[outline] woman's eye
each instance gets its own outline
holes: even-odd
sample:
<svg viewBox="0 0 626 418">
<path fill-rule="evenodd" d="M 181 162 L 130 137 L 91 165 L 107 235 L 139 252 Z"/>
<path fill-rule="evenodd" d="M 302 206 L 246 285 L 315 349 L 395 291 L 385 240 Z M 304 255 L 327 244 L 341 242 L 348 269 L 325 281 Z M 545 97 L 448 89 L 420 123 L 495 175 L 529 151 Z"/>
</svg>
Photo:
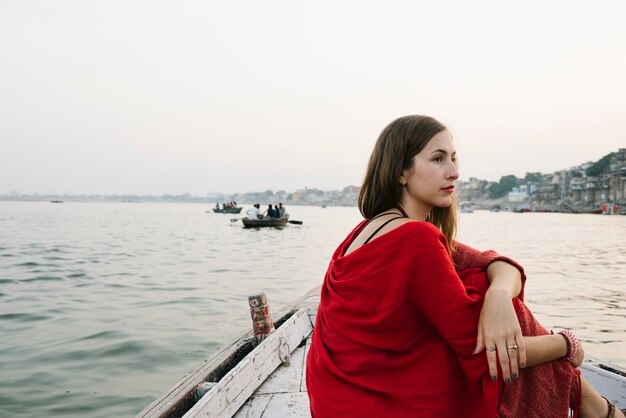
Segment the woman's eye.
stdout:
<svg viewBox="0 0 626 418">
<path fill-rule="evenodd" d="M 442 161 L 442 157 L 441 156 L 437 156 L 433 158 L 433 161 L 439 162 Z"/>
</svg>

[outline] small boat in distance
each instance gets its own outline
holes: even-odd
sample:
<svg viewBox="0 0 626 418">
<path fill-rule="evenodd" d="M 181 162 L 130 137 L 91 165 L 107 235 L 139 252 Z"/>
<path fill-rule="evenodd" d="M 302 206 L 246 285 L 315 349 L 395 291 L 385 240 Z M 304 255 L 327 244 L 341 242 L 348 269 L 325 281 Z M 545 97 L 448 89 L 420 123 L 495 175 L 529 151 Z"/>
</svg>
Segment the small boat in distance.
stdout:
<svg viewBox="0 0 626 418">
<path fill-rule="evenodd" d="M 460 212 L 463 213 L 473 213 L 474 211 L 473 205 L 471 202 L 467 201 L 462 201 L 464 202 L 460 202 L 459 207 Z"/>
<path fill-rule="evenodd" d="M 245 228 L 249 228 L 270 227 L 281 227 L 285 226 L 288 222 L 289 217 L 284 217 L 280 218 L 273 218 L 253 219 L 241 218 Z"/>
<path fill-rule="evenodd" d="M 238 214 L 241 212 L 242 208 L 243 207 L 227 207 L 223 208 L 213 208 L 213 212 L 216 213 Z"/>
</svg>

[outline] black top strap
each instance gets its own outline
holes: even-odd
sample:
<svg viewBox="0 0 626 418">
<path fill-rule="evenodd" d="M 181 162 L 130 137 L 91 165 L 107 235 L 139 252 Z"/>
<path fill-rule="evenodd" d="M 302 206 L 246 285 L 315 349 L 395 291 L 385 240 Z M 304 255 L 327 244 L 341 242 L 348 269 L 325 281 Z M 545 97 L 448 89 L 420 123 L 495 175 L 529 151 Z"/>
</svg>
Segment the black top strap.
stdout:
<svg viewBox="0 0 626 418">
<path fill-rule="evenodd" d="M 392 221 L 398 219 L 402 219 L 406 217 L 404 216 L 400 216 L 389 219 L 385 222 L 374 231 L 365 241 L 362 245 L 366 245 L 382 228 Z"/>
<path fill-rule="evenodd" d="M 408 215 L 407 214 L 401 205 L 398 205 L 397 208 L 401 213 L 403 216 L 408 218 Z"/>
<path fill-rule="evenodd" d="M 372 234 L 366 240 L 363 245 L 367 244 L 373 237 L 377 233 L 385 226 L 390 222 L 397 219 L 404 218 L 408 218 L 404 210 L 400 207 L 401 208 L 396 208 L 401 212 L 402 216 L 398 216 L 389 220 L 384 223 Z M 366 224 L 363 228 L 372 221 L 377 218 L 381 217 L 385 215 L 400 215 L 395 212 L 385 212 L 380 214 L 379 214 L 368 220 Z M 345 247 L 344 254 L 347 250 L 352 244 L 352 243 L 356 237 L 355 236 L 347 247 Z"/>
<path fill-rule="evenodd" d="M 381 213 L 368 220 L 368 224 L 373 220 L 383 216 L 388 215 L 394 214 L 395 215 L 399 215 L 398 213 L 394 212 L 384 212 L 386 213 Z"/>
</svg>

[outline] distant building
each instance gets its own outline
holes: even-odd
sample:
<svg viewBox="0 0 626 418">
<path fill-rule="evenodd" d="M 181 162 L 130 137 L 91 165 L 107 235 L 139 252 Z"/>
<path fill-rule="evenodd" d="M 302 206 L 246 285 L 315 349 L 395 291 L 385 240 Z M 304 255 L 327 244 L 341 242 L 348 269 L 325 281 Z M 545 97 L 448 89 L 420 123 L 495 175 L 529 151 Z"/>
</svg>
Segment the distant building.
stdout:
<svg viewBox="0 0 626 418">
<path fill-rule="evenodd" d="M 292 202 L 295 203 L 301 200 L 305 193 L 305 191 L 300 189 L 301 190 L 298 190 L 293 193 L 292 194 Z"/>
<path fill-rule="evenodd" d="M 511 192 L 508 193 L 508 200 L 513 203 L 525 202 L 529 199 L 528 186 L 526 185 L 522 185 L 518 187 L 514 187 Z"/>
<path fill-rule="evenodd" d="M 539 203 L 544 204 L 552 204 L 558 201 L 560 197 L 560 176 L 555 173 L 544 175 L 543 174 L 540 184 L 538 185 L 537 192 L 535 196 L 535 200 Z"/>
<path fill-rule="evenodd" d="M 609 198 L 612 202 L 621 202 L 626 200 L 626 148 L 620 148 L 618 152 L 614 153 L 610 159 L 608 176 Z"/>
<path fill-rule="evenodd" d="M 486 192 L 486 187 L 489 182 L 485 180 L 481 180 L 471 176 L 467 182 L 461 181 L 457 181 L 458 189 L 458 201 L 474 201 L 480 199 Z"/>
</svg>

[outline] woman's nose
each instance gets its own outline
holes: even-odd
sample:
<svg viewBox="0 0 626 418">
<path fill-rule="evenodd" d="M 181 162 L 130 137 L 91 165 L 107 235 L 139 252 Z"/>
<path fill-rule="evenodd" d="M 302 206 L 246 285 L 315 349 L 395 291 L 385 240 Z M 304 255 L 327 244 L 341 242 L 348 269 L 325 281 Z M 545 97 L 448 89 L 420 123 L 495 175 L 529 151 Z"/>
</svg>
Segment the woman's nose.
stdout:
<svg viewBox="0 0 626 418">
<path fill-rule="evenodd" d="M 449 173 L 448 174 L 448 178 L 456 180 L 457 178 L 458 180 L 459 174 L 458 169 L 454 163 L 450 163 Z"/>
</svg>

